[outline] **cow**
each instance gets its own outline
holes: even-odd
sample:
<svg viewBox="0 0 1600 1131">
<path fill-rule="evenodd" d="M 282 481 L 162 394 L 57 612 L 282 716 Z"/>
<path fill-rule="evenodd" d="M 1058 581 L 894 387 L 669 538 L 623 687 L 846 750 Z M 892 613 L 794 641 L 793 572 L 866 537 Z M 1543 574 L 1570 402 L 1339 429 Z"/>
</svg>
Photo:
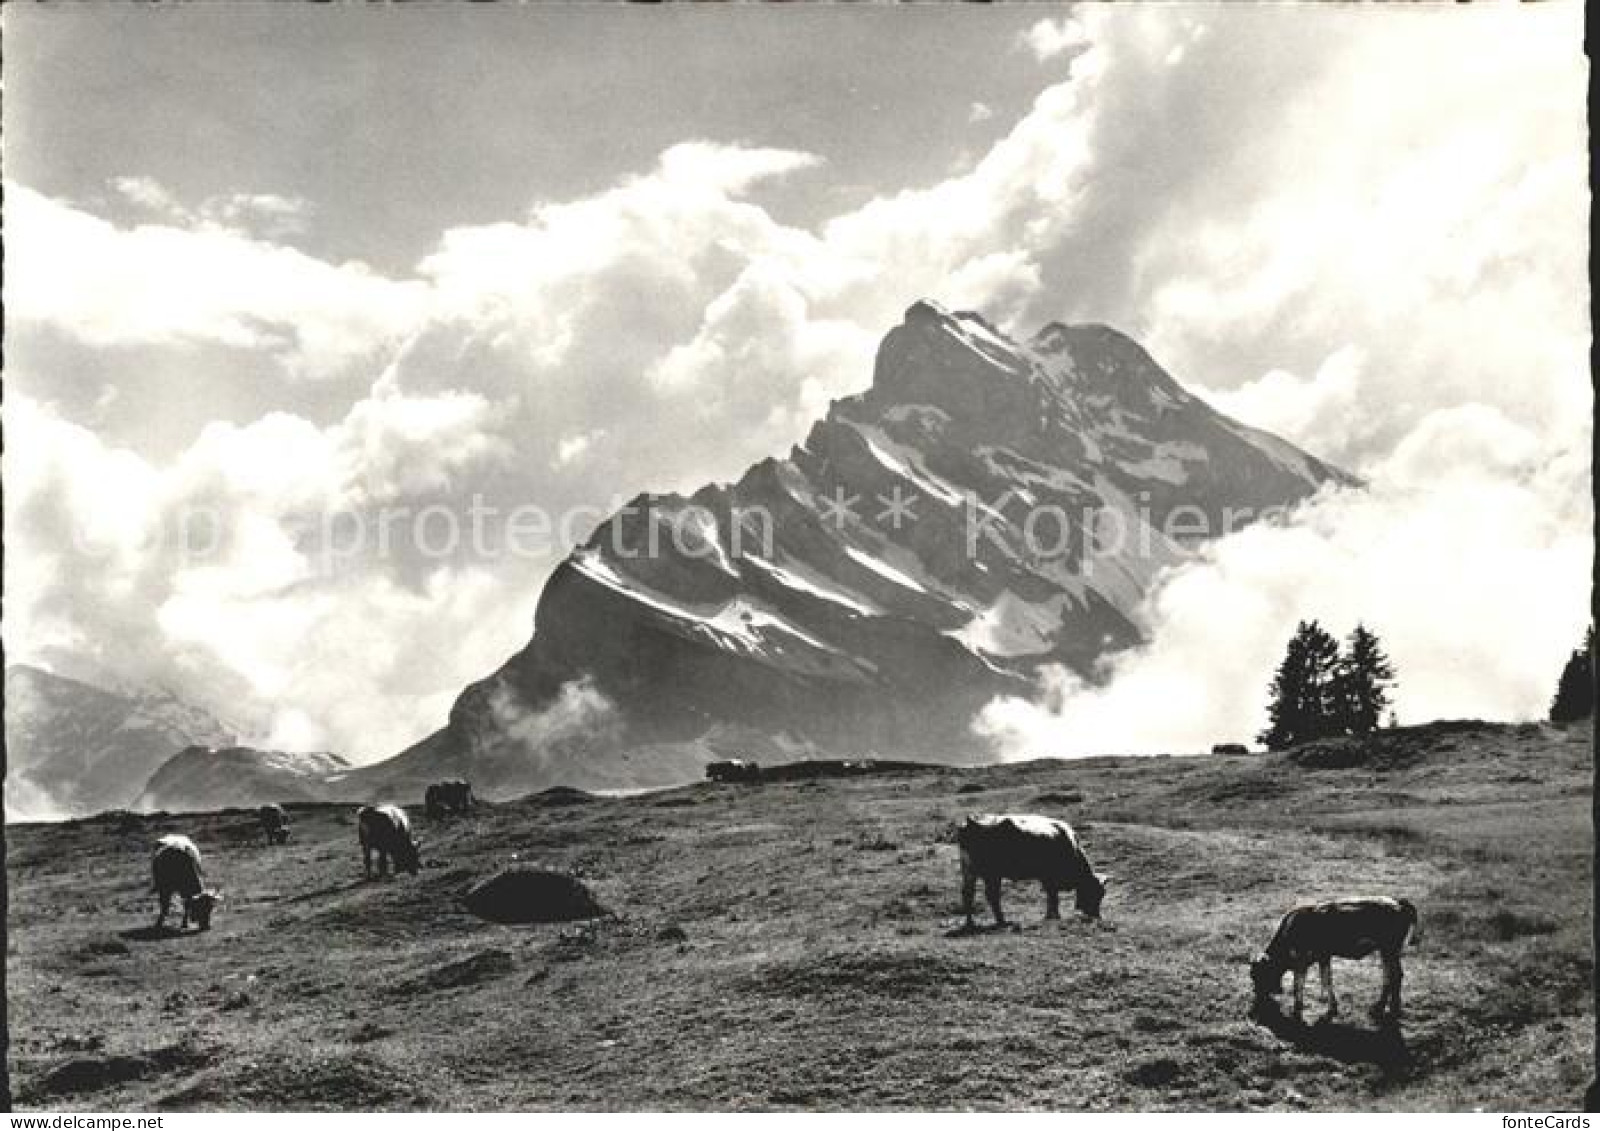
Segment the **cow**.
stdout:
<svg viewBox="0 0 1600 1131">
<path fill-rule="evenodd" d="M 180 898 L 183 911 L 180 929 L 186 929 L 192 916 L 200 932 L 209 930 L 214 909 L 223 899 L 221 892 L 205 889 L 201 855 L 194 842 L 184 835 L 171 834 L 159 838 L 151 858 L 152 889 L 158 896 L 158 915 L 155 926 L 157 930 L 163 929 L 171 898 L 175 895 Z"/>
<path fill-rule="evenodd" d="M 708 780 L 719 782 L 747 782 L 761 780 L 761 769 L 760 764 L 739 759 L 728 759 L 708 763 L 705 770 Z"/>
<path fill-rule="evenodd" d="M 1238 743 L 1223 743 L 1212 746 L 1211 754 L 1215 756 L 1242 756 L 1251 753 L 1246 745 Z"/>
<path fill-rule="evenodd" d="M 264 804 L 257 809 L 257 818 L 268 845 L 277 844 L 286 844 L 290 836 L 290 819 L 283 807 L 277 804 Z"/>
<path fill-rule="evenodd" d="M 357 814 L 358 836 L 362 851 L 365 878 L 373 879 L 372 856 L 377 853 L 379 878 L 388 874 L 391 857 L 396 872 L 404 871 L 415 876 L 420 868 L 419 853 L 421 842 L 412 835 L 409 820 L 402 808 L 388 804 L 361 807 Z"/>
<path fill-rule="evenodd" d="M 1284 973 L 1294 971 L 1294 1016 L 1298 1021 L 1303 1015 L 1303 987 L 1308 966 L 1317 963 L 1328 1008 L 1327 1019 L 1337 1015 L 1338 1005 L 1332 983 L 1331 958 L 1361 959 L 1377 952 L 1383 964 L 1383 987 L 1371 1014 L 1377 1019 L 1398 1018 L 1401 1010 L 1401 955 L 1408 938 L 1413 947 L 1420 941 L 1417 910 L 1409 900 L 1383 897 L 1353 897 L 1297 906 L 1284 916 L 1266 950 L 1250 964 L 1257 1005 L 1281 992 Z"/>
<path fill-rule="evenodd" d="M 963 906 L 967 929 L 975 928 L 973 915 L 976 884 L 980 876 L 997 926 L 1005 925 L 1001 902 L 1002 880 L 1032 879 L 1041 881 L 1047 898 L 1046 919 L 1059 919 L 1059 893 L 1074 890 L 1076 909 L 1089 920 L 1099 920 L 1108 877 L 1096 875 L 1071 826 L 1053 818 L 1029 815 L 985 815 L 968 817 L 957 833 L 961 861 Z"/>
<path fill-rule="evenodd" d="M 463 780 L 449 780 L 429 785 L 425 792 L 425 810 L 430 817 L 439 817 L 449 813 L 466 813 L 470 811 L 474 802 L 470 783 Z"/>
</svg>

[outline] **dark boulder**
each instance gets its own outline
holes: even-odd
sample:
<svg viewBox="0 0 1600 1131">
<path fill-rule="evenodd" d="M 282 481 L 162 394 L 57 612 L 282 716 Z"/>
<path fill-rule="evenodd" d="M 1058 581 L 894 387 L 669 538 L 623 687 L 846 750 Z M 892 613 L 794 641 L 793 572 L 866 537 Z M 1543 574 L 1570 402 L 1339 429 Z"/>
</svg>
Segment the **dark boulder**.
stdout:
<svg viewBox="0 0 1600 1131">
<path fill-rule="evenodd" d="M 581 881 L 567 874 L 526 866 L 517 866 L 505 869 L 474 885 L 463 897 L 462 901 L 467 910 L 481 918 L 500 923 L 526 923 L 561 922 L 596 918 L 606 913 Z"/>
</svg>

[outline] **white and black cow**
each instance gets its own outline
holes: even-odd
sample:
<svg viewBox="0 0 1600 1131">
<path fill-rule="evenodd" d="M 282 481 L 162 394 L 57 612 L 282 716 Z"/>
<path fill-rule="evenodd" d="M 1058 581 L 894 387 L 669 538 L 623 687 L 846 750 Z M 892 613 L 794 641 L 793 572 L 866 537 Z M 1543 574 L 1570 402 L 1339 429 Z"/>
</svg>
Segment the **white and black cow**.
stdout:
<svg viewBox="0 0 1600 1131">
<path fill-rule="evenodd" d="M 388 804 L 361 807 L 357 815 L 358 835 L 363 857 L 364 873 L 368 879 L 373 877 L 372 857 L 376 852 L 378 863 L 377 875 L 387 875 L 391 858 L 396 872 L 404 871 L 415 876 L 419 870 L 420 841 L 413 836 L 408 817 L 400 807 Z"/>
<path fill-rule="evenodd" d="M 968 928 L 973 926 L 974 897 L 978 878 L 983 880 L 986 898 L 998 926 L 1005 923 L 1001 903 L 1002 880 L 1039 880 L 1047 897 L 1046 919 L 1059 919 L 1059 896 L 1062 891 L 1074 890 L 1076 909 L 1090 919 L 1099 919 L 1107 878 L 1096 875 L 1071 826 L 1052 818 L 1028 815 L 970 815 L 956 834 L 961 856 L 963 908 Z"/>
<path fill-rule="evenodd" d="M 1291 970 L 1294 975 L 1294 1017 L 1302 1017 L 1305 974 L 1312 963 L 1318 964 L 1329 1017 L 1337 1015 L 1338 1003 L 1332 987 L 1331 958 L 1361 959 L 1378 952 L 1383 965 L 1383 986 L 1372 1012 L 1380 1020 L 1386 1015 L 1397 1018 L 1401 1012 L 1402 951 L 1409 937 L 1412 946 L 1420 940 L 1417 909 L 1408 900 L 1383 897 L 1353 897 L 1298 906 L 1286 914 L 1264 952 L 1251 963 L 1251 974 L 1258 1003 L 1281 992 L 1283 975 Z"/>
<path fill-rule="evenodd" d="M 183 911 L 181 927 L 186 929 L 192 916 L 199 931 L 209 930 L 213 911 L 222 901 L 222 892 L 206 890 L 200 851 L 187 836 L 172 834 L 164 836 L 157 842 L 151 859 L 152 889 L 158 896 L 158 917 L 155 925 L 158 930 L 164 926 L 171 898 L 175 895 L 180 898 Z"/>
<path fill-rule="evenodd" d="M 290 834 L 290 819 L 285 809 L 279 804 L 264 804 L 257 809 L 257 818 L 268 845 L 277 844 L 282 845 L 288 842 Z"/>
</svg>

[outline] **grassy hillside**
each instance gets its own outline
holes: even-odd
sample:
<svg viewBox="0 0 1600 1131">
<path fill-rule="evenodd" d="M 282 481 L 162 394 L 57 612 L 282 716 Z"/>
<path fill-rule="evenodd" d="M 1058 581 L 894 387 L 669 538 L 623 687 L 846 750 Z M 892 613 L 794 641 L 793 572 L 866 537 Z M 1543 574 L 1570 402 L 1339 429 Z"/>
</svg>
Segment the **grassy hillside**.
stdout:
<svg viewBox="0 0 1600 1131">
<path fill-rule="evenodd" d="M 247 813 L 117 819 L 9 828 L 11 1067 L 20 1106 L 59 1108 L 626 1107 L 1531 1109 L 1577 1104 L 1592 1068 L 1590 731 L 1439 723 L 1286 756 L 1061 762 L 768 785 L 701 785 L 626 799 L 532 798 L 441 823 L 417 816 L 427 865 L 419 877 L 364 883 L 349 807 L 297 806 L 291 846 L 263 848 Z M 1344 893 L 1405 894 L 1421 908 L 1422 945 L 1406 953 L 1406 1018 L 1400 1035 L 1372 1031 L 1363 1013 L 1379 992 L 1377 961 L 1335 964 L 1345 1017 L 1302 1030 L 1275 1016 L 1251 1019 L 1246 963 L 1294 901 Z M 1044 922 L 1037 886 L 1008 885 L 1008 910 L 1023 929 L 954 937 L 959 887 L 952 827 L 966 811 L 1033 811 L 1072 820 L 1097 866 L 1113 874 L 1103 926 Z M 515 859 L 577 871 L 616 917 L 581 924 L 506 928 L 474 919 L 455 900 L 468 883 Z M 152 938 L 146 856 L 152 839 L 174 829 L 194 836 L 228 897 L 210 934 Z M 1322 1008 L 1313 976 L 1307 1016 Z"/>
</svg>

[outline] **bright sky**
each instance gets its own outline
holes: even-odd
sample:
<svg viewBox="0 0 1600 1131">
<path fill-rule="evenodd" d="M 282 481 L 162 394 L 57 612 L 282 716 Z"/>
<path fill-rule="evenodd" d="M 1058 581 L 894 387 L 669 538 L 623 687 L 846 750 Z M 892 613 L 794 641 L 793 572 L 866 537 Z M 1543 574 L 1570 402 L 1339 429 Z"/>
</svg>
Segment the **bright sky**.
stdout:
<svg viewBox="0 0 1600 1131">
<path fill-rule="evenodd" d="M 1178 377 L 1228 410 L 1368 475 L 1374 491 L 1264 543 L 1231 544 L 1155 597 L 1156 649 L 1127 660 L 1118 700 L 1052 684 L 1037 702 L 999 707 L 992 728 L 1012 750 L 1056 749 L 1064 736 L 1143 748 L 1251 725 L 1271 658 L 1297 615 L 1374 621 L 1402 668 L 1402 714 L 1536 715 L 1581 627 L 1587 598 L 1589 382 L 1581 7 L 1121 6 L 1070 11 L 1066 6 L 328 6 L 5 7 L 7 648 L 11 658 L 165 687 L 251 723 L 258 741 L 382 757 L 440 724 L 455 693 L 525 643 L 541 582 L 565 546 L 526 558 L 360 553 L 320 570 L 296 533 L 334 514 L 372 520 L 386 508 L 540 505 L 555 512 L 726 478 L 797 440 L 830 399 L 865 385 L 877 341 L 917 296 L 977 309 L 1022 332 L 1052 318 L 1104 320 L 1137 336 Z M 169 534 L 202 508 L 226 538 L 203 562 L 177 552 Z M 1162 734 L 1129 706 L 1180 686 L 1195 704 Z M 1220 634 L 1237 639 L 1227 683 L 1192 678 Z M 1471 530 L 1447 516 L 1466 499 L 1491 519 Z"/>
<path fill-rule="evenodd" d="M 106 185 L 134 169 L 188 202 L 248 189 L 308 200 L 318 221 L 294 243 L 326 259 L 359 258 L 386 272 L 407 273 L 447 228 L 519 217 L 535 202 L 588 195 L 648 166 L 670 145 L 689 138 L 787 148 L 826 155 L 828 171 L 765 194 L 780 219 L 812 224 L 891 187 L 936 181 L 991 145 L 1025 109 L 1046 78 L 1013 45 L 1043 13 L 1020 8 L 984 13 L 961 6 L 930 5 L 908 12 L 880 6 L 671 6 L 640 10 L 621 5 L 407 5 L 374 14 L 357 6 L 202 5 L 156 13 L 106 6 L 8 9 L 6 27 L 16 37 L 7 110 L 8 162 L 15 177 L 47 194 L 114 205 Z M 970 122 L 975 101 L 990 111 Z"/>
</svg>

